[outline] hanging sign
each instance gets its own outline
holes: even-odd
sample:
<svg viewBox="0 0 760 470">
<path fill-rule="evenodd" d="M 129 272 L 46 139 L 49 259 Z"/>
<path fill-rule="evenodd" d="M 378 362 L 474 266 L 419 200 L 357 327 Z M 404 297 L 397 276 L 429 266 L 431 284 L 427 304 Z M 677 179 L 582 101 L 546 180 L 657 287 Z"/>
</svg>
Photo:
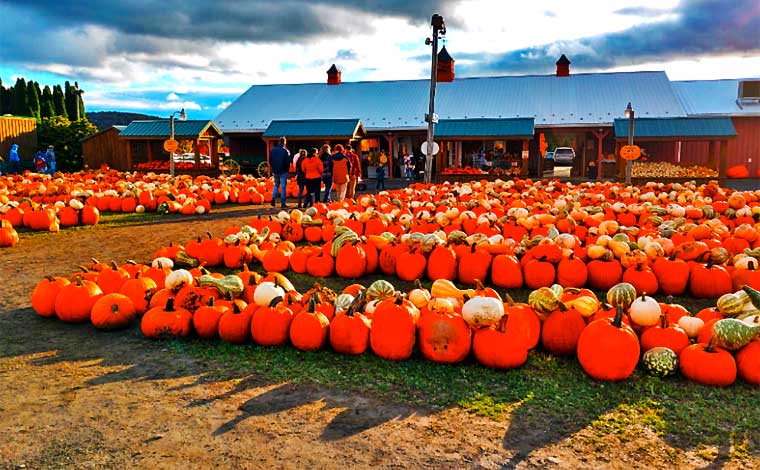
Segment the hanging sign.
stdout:
<svg viewBox="0 0 760 470">
<path fill-rule="evenodd" d="M 625 145 L 620 150 L 620 157 L 626 160 L 634 160 L 638 159 L 641 155 L 641 150 L 639 146 L 633 145 Z"/>
<path fill-rule="evenodd" d="M 173 153 L 178 149 L 179 145 L 178 141 L 174 139 L 168 139 L 164 141 L 164 145 L 163 146 L 164 150 L 170 153 Z"/>
<path fill-rule="evenodd" d="M 427 141 L 426 141 L 421 144 L 421 152 L 425 155 L 427 155 L 428 144 Z M 433 142 L 432 150 L 432 154 L 435 155 L 439 152 L 440 148 L 439 149 L 439 144 L 435 142 Z"/>
</svg>

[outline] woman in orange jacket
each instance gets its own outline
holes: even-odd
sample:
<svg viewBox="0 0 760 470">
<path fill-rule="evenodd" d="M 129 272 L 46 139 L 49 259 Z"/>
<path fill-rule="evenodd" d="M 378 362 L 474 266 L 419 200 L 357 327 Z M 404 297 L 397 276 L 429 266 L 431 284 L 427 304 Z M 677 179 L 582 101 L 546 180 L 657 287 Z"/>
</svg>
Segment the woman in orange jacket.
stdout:
<svg viewBox="0 0 760 470">
<path fill-rule="evenodd" d="M 301 168 L 305 175 L 307 192 L 304 206 L 309 207 L 315 202 L 319 202 L 322 178 L 324 170 L 322 161 L 317 156 L 318 150 L 315 148 L 311 148 L 301 164 Z"/>
</svg>

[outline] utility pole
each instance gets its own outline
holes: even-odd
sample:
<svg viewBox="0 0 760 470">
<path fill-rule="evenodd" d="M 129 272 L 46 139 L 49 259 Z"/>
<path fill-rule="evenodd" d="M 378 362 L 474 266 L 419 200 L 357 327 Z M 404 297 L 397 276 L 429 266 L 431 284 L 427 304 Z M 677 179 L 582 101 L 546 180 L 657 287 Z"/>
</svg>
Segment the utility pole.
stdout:
<svg viewBox="0 0 760 470">
<path fill-rule="evenodd" d="M 439 35 L 445 35 L 446 31 L 445 23 L 443 17 L 435 13 L 432 17 L 431 24 L 433 28 L 432 40 L 428 37 L 425 42 L 427 46 L 432 44 L 431 74 L 430 85 L 429 111 L 426 116 L 426 120 L 428 124 L 425 172 L 425 182 L 430 183 L 432 179 L 433 145 L 434 140 L 435 110 L 435 102 L 436 80 L 437 66 L 438 44 Z"/>
<path fill-rule="evenodd" d="M 635 114 L 630 102 L 629 102 L 625 111 L 625 116 L 629 118 L 628 139 L 628 145 L 632 147 L 634 140 L 634 116 Z M 632 185 L 632 169 L 633 161 L 628 159 L 626 163 L 625 176 L 625 185 Z"/>
</svg>

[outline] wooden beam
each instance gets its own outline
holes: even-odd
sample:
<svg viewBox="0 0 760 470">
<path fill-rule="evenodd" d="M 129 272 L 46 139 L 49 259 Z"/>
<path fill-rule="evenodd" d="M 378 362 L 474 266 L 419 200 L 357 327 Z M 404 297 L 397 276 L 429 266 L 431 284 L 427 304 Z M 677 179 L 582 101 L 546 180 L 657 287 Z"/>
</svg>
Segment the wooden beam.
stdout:
<svg viewBox="0 0 760 470">
<path fill-rule="evenodd" d="M 592 130 L 593 135 L 597 138 L 597 178 L 601 180 L 601 175 L 602 161 L 604 156 L 603 153 L 603 140 L 607 135 L 611 133 L 611 129 L 604 129 L 602 133 L 595 131 L 597 130 Z"/>
<path fill-rule="evenodd" d="M 126 154 L 127 166 L 127 170 L 130 171 L 132 170 L 132 156 L 131 141 L 127 140 L 126 141 L 125 143 L 126 147 Z"/>
<path fill-rule="evenodd" d="M 717 142 L 720 147 L 720 156 L 718 172 L 719 172 L 719 178 L 726 179 L 727 163 L 727 159 L 728 141 L 726 140 Z"/>
<path fill-rule="evenodd" d="M 521 165 L 521 176 L 525 177 L 528 176 L 529 168 L 529 140 L 523 140 L 522 142 Z M 540 175 L 539 173 L 538 179 L 542 178 L 542 165 L 540 162 L 539 169 Z M 540 160 L 542 160 L 541 156 L 539 155 Z"/>
<path fill-rule="evenodd" d="M 616 145 L 615 155 L 616 157 L 616 176 L 618 180 L 625 180 L 625 162 L 620 156 L 620 150 L 624 144 L 621 142 L 617 142 Z"/>
<path fill-rule="evenodd" d="M 720 141 L 709 141 L 708 144 L 708 158 L 707 165 L 709 168 L 717 170 L 715 154 L 716 152 L 716 145 L 719 149 L 720 145 Z"/>
<path fill-rule="evenodd" d="M 153 161 L 152 142 L 148 142 L 147 145 L 147 150 L 148 162 L 152 162 Z"/>
</svg>

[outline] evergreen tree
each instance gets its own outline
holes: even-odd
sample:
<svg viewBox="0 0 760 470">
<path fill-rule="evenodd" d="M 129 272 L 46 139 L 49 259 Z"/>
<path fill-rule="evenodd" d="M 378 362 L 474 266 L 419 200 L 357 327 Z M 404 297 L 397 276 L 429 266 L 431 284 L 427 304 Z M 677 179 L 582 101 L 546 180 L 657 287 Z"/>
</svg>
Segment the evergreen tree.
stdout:
<svg viewBox="0 0 760 470">
<path fill-rule="evenodd" d="M 11 113 L 18 116 L 26 116 L 29 111 L 27 87 L 26 82 L 24 78 L 18 78 L 13 88 L 12 97 L 13 95 L 13 101 Z"/>
<path fill-rule="evenodd" d="M 37 87 L 33 81 L 29 81 L 27 85 L 27 100 L 28 110 L 25 114 L 28 116 L 38 119 L 40 118 L 40 98 L 37 92 Z"/>
<path fill-rule="evenodd" d="M 55 109 L 53 101 L 53 95 L 50 87 L 46 85 L 44 88 L 40 102 L 40 114 L 41 118 L 47 118 L 55 116 Z"/>
<path fill-rule="evenodd" d="M 83 97 L 83 91 L 80 91 L 78 98 L 79 113 L 81 119 L 86 117 L 86 112 Z"/>
<path fill-rule="evenodd" d="M 54 85 L 53 91 L 53 95 L 54 115 L 63 117 L 68 118 L 65 101 L 65 96 L 62 87 L 59 85 Z"/>
<path fill-rule="evenodd" d="M 68 116 L 71 121 L 76 120 L 77 114 L 77 97 L 74 91 L 74 87 L 70 83 L 69 81 L 66 81 L 64 87 L 66 110 Z"/>
<path fill-rule="evenodd" d="M 5 94 L 5 90 L 2 83 L 2 79 L 0 77 L 0 115 L 3 115 L 4 113 Z"/>
</svg>

